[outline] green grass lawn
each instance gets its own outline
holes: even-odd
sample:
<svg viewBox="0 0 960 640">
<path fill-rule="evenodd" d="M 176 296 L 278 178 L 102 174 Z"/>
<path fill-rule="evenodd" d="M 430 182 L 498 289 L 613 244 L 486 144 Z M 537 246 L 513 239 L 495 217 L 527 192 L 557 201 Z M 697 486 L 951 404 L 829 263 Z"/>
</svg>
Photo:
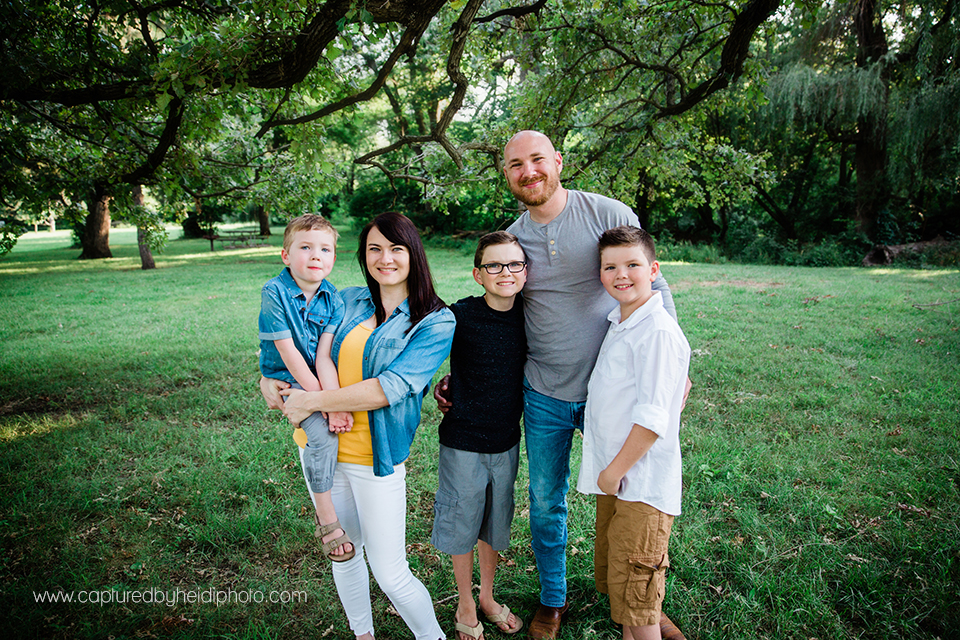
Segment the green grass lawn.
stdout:
<svg viewBox="0 0 960 640">
<path fill-rule="evenodd" d="M 152 271 L 140 271 L 133 229 L 112 232 L 113 260 L 78 261 L 67 232 L 27 234 L 0 263 L 0 574 L 1 629 L 18 638 L 351 638 L 326 565 L 315 546 L 307 498 L 288 424 L 264 407 L 257 389 L 257 318 L 260 286 L 281 269 L 278 234 L 270 247 L 211 251 L 206 240 L 172 240 Z M 960 313 L 960 273 L 956 270 L 824 269 L 664 263 L 691 348 L 693 389 L 683 417 L 684 511 L 675 524 L 665 610 L 689 638 L 960 638 Z M 436 466 L 438 412 L 429 400 L 408 466 L 408 544 L 410 564 L 434 596 L 438 618 L 450 634 L 456 599 L 450 562 L 429 545 Z M 620 637 L 592 580 L 593 500 L 572 492 L 568 573 L 573 610 L 562 639 Z M 498 573 L 498 596 L 528 622 L 539 600 L 527 519 L 526 469 L 521 465 L 513 543 Z M 480 292 L 470 275 L 472 251 L 429 250 L 439 294 L 448 302 Z M 338 288 L 362 283 L 354 232 L 346 230 L 332 281 Z M 405 627 L 375 588 L 378 638 L 409 638 Z M 54 593 L 74 597 L 74 602 L 40 602 Z M 177 596 L 178 602 L 142 602 Z"/>
</svg>

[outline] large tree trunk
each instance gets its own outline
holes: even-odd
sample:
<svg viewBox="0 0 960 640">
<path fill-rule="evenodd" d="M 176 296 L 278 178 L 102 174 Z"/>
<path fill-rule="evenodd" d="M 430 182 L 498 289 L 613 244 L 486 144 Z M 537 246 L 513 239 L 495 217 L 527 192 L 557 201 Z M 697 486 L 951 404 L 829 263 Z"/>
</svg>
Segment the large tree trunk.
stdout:
<svg viewBox="0 0 960 640">
<path fill-rule="evenodd" d="M 884 84 L 883 94 L 871 113 L 858 117 L 858 130 L 854 161 L 857 180 L 857 201 L 854 215 L 858 229 L 873 239 L 879 213 L 886 207 L 890 197 L 886 174 L 887 168 L 887 128 L 889 83 L 888 74 L 885 69 L 881 74 Z M 856 63 L 859 68 L 866 68 L 879 62 L 889 52 L 881 19 L 877 14 L 876 0 L 858 0 L 855 6 L 854 22 L 856 31 L 858 47 Z"/>
<path fill-rule="evenodd" d="M 144 270 L 155 269 L 156 267 L 154 258 L 148 244 L 145 242 L 145 232 L 141 227 L 137 227 L 137 235 L 138 247 L 141 260 L 141 268 Z"/>
<path fill-rule="evenodd" d="M 634 209 L 639 221 L 641 228 L 650 232 L 650 206 L 651 194 L 654 188 L 652 181 L 648 177 L 646 169 L 641 169 L 638 176 Z"/>
<path fill-rule="evenodd" d="M 265 208 L 262 204 L 257 204 L 255 207 L 255 212 L 257 216 L 259 227 L 259 231 L 260 235 L 268 236 L 271 235 L 269 216 Z"/>
<path fill-rule="evenodd" d="M 144 270 L 155 269 L 156 265 L 149 246 L 146 241 L 146 234 L 142 227 L 137 225 L 137 239 L 139 252 L 141 260 L 141 268 Z M 141 185 L 133 185 L 133 199 L 135 207 L 144 207 L 144 199 Z"/>
<path fill-rule="evenodd" d="M 109 247 L 109 231 L 111 221 L 109 207 L 110 198 L 105 187 L 99 184 L 94 187 L 88 202 L 88 214 L 85 220 L 84 232 L 81 238 L 82 252 L 78 259 L 100 259 L 113 257 Z"/>
</svg>

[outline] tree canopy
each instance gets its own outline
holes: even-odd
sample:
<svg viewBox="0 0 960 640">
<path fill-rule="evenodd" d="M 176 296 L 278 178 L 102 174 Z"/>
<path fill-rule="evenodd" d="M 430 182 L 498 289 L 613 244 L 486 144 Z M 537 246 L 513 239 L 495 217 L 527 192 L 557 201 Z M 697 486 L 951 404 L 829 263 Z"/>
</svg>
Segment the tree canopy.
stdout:
<svg viewBox="0 0 960 640">
<path fill-rule="evenodd" d="M 957 232 L 946 220 L 957 210 L 957 60 L 957 0 L 928 3 L 863 0 L 817 4 L 754 0 L 726 4 L 689 0 L 562 0 L 512 4 L 498 0 L 331 0 L 324 2 L 169 0 L 144 5 L 134 0 L 80 0 L 67 6 L 53 0 L 15 0 L 0 7 L 0 89 L 2 204 L 7 213 L 35 219 L 52 208 L 83 223 L 83 257 L 109 256 L 106 238 L 112 201 L 149 229 L 166 213 L 229 197 L 275 210 L 310 210 L 326 195 L 382 182 L 394 191 L 414 185 L 449 226 L 464 206 L 492 225 L 514 207 L 491 183 L 504 139 L 519 128 L 538 128 L 566 151 L 570 184 L 607 193 L 631 203 L 645 224 L 680 238 L 726 244 L 729 230 L 778 240 L 813 241 L 825 227 L 838 234 L 848 228 L 874 240 L 918 239 L 926 231 Z M 141 184 L 167 209 L 150 216 L 131 205 Z"/>
</svg>

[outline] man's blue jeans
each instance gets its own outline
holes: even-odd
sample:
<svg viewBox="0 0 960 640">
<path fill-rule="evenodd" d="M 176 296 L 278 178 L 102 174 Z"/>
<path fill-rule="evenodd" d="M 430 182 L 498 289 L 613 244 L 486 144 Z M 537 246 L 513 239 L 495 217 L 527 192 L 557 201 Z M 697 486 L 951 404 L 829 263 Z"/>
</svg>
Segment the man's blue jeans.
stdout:
<svg viewBox="0 0 960 640">
<path fill-rule="evenodd" d="M 533 548 L 536 557 L 541 589 L 541 605 L 561 608 L 566 600 L 567 493 L 569 488 L 570 454 L 574 429 L 583 429 L 585 403 L 561 401 L 535 391 L 524 380 L 524 429 L 529 471 L 530 522 Z"/>
</svg>

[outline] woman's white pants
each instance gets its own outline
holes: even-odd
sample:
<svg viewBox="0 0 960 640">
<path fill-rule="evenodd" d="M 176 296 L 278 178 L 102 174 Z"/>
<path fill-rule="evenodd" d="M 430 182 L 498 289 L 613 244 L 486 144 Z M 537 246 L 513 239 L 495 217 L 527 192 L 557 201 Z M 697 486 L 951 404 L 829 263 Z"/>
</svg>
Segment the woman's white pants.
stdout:
<svg viewBox="0 0 960 640">
<path fill-rule="evenodd" d="M 349 561 L 332 563 L 334 580 L 351 629 L 356 636 L 374 632 L 367 562 L 379 586 L 418 640 L 437 640 L 446 636 L 437 622 L 431 597 L 422 583 L 412 574 L 406 558 L 405 539 L 406 495 L 405 468 L 402 463 L 394 467 L 394 473 L 384 477 L 375 477 L 371 466 L 337 463 L 331 496 L 341 525 L 353 542 L 357 554 Z"/>
</svg>

